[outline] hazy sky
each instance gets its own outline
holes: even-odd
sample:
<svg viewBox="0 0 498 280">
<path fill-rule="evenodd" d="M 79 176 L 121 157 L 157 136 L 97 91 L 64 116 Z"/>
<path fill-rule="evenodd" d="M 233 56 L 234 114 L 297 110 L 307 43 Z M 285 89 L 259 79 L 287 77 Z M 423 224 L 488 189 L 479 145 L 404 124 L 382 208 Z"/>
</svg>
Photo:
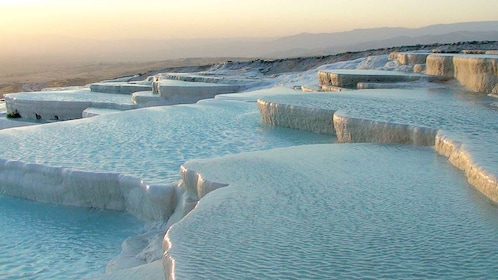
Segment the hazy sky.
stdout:
<svg viewBox="0 0 498 280">
<path fill-rule="evenodd" d="M 176 38 L 267 37 L 291 35 L 303 32 L 310 32 L 314 33 L 344 31 L 361 28 L 392 26 L 393 27 L 420 27 L 432 24 L 477 21 L 498 20 L 498 0 L 322 0 L 143 0 L 139 1 L 125 0 L 0 0 L 0 33 L 4 40 L 26 35 L 60 35 L 95 39 L 110 38 L 155 38 L 159 39 Z"/>
</svg>

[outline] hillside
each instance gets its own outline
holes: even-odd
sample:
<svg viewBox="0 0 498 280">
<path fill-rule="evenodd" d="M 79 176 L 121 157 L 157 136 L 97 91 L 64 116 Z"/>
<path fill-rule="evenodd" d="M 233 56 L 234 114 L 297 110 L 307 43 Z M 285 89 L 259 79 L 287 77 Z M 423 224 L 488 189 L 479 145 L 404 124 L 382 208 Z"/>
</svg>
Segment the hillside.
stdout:
<svg viewBox="0 0 498 280">
<path fill-rule="evenodd" d="M 324 54 L 276 59 L 252 59 L 237 57 L 199 58 L 170 60 L 153 62 L 131 63 L 104 63 L 84 65 L 48 65 L 44 67 L 34 68 L 24 72 L 21 71 L 3 76 L 0 85 L 0 96 L 6 93 L 25 91 L 37 91 L 47 87 L 81 86 L 98 81 L 120 77 L 136 75 L 136 80 L 144 79 L 148 76 L 163 72 L 187 72 L 207 70 L 211 67 L 244 68 L 258 68 L 263 74 L 270 75 L 288 72 L 304 71 L 321 65 L 373 55 L 387 54 L 396 51 L 426 50 L 431 51 L 435 49 L 444 52 L 456 52 L 468 49 L 498 49 L 498 41 L 473 41 L 471 42 L 449 43 L 417 44 L 393 47 L 367 48 L 360 50 L 353 49 L 336 54 Z"/>
</svg>

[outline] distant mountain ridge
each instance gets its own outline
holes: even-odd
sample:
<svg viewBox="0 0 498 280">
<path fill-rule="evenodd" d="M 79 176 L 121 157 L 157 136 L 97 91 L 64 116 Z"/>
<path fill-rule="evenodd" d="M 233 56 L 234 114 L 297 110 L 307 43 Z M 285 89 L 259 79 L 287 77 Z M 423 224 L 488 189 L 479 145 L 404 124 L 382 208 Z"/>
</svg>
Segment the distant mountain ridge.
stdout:
<svg viewBox="0 0 498 280">
<path fill-rule="evenodd" d="M 276 49 L 281 49 L 281 51 L 275 51 L 268 54 L 270 56 L 285 57 L 288 51 L 284 50 L 282 46 L 294 46 L 294 55 L 299 48 L 304 53 L 335 53 L 350 50 L 360 50 L 374 48 L 406 45 L 411 44 L 447 43 L 463 41 L 482 40 L 498 40 L 498 21 L 489 21 L 485 22 L 475 22 L 432 25 L 420 28 L 410 28 L 390 27 L 363 29 L 356 29 L 351 31 L 331 33 L 303 33 L 278 39 L 272 43 Z"/>
<path fill-rule="evenodd" d="M 196 57 L 223 57 L 278 58 L 317 55 L 325 55 L 348 51 L 354 51 L 395 46 L 438 43 L 448 43 L 464 41 L 481 41 L 485 40 L 498 41 L 498 21 L 483 21 L 433 25 L 420 28 L 386 27 L 380 28 L 355 29 L 350 31 L 330 33 L 304 33 L 278 38 L 180 39 L 160 39 L 94 40 L 77 39 L 65 37 L 51 37 L 27 38 L 13 42 L 4 42 L 0 46 L 0 62 L 15 61 L 20 61 L 28 59 L 33 62 L 46 60 L 66 62 L 137 62 Z"/>
<path fill-rule="evenodd" d="M 438 35 L 460 31 L 480 32 L 485 31 L 498 31 L 498 21 L 487 21 L 483 22 L 471 22 L 447 24 L 440 24 L 427 26 L 419 28 L 389 27 L 365 28 L 342 32 L 328 33 L 304 33 L 280 38 L 278 41 L 284 41 L 287 43 L 291 43 L 300 37 L 305 36 L 307 40 L 313 40 L 320 43 L 321 40 L 325 39 L 329 41 L 334 39 L 338 39 L 358 41 L 380 40 L 400 36 L 406 36 L 415 37 L 431 35 Z"/>
<path fill-rule="evenodd" d="M 417 45 L 425 45 L 437 43 L 443 44 L 470 41 L 498 41 L 498 31 L 473 32 L 469 31 L 458 31 L 449 33 L 437 35 L 429 35 L 413 37 L 407 36 L 399 36 L 377 41 L 364 41 L 348 45 L 337 45 L 330 47 L 309 49 L 303 48 L 270 53 L 268 56 L 277 58 L 301 56 L 326 55 L 349 51 L 356 51 L 381 48 L 396 46 Z"/>
</svg>

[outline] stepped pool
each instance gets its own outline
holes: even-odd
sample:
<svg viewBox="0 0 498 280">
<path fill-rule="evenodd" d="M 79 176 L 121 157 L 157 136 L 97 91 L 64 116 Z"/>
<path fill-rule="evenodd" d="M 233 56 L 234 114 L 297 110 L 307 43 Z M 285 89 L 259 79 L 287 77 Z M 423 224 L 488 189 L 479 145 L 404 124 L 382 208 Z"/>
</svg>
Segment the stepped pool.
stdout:
<svg viewBox="0 0 498 280">
<path fill-rule="evenodd" d="M 261 123 L 255 100 L 257 93 L 252 97 L 238 96 L 203 101 L 198 104 L 149 108 L 84 119 L 0 131 L 0 146 L 1 158 L 25 163 L 38 165 L 25 168 L 41 168 L 46 165 L 90 172 L 85 176 L 96 176 L 103 172 L 112 172 L 136 177 L 151 184 L 169 184 L 180 180 L 179 167 L 188 159 L 209 157 L 312 143 L 333 143 L 335 138 L 329 135 L 318 135 L 306 132 L 268 126 Z M 107 262 L 120 252 L 120 244 L 129 236 L 139 234 L 145 225 L 126 214 L 85 208 L 74 208 L 36 203 L 0 196 L 0 206 L 6 210 L 2 212 L 2 228 L 9 228 L 0 234 L 2 240 L 1 263 L 2 279 L 29 279 L 78 278 L 94 274 L 103 273 Z M 16 176 L 22 181 L 22 175 L 4 174 L 5 178 Z M 0 186 L 5 191 L 9 186 Z"/>
<path fill-rule="evenodd" d="M 198 172 L 204 179 L 230 184 L 205 196 L 192 212 L 168 231 L 165 244 L 168 250 L 166 265 L 177 279 L 491 279 L 498 274 L 498 237 L 498 208 L 465 181 L 465 177 L 443 157 L 436 154 L 432 148 L 381 144 L 324 144 L 276 149 L 268 152 L 253 152 L 213 159 L 191 161 L 184 164 L 186 168 Z"/>
<path fill-rule="evenodd" d="M 313 143 L 329 143 L 334 141 L 334 136 L 318 135 L 301 131 L 268 126 L 261 123 L 261 118 L 253 97 L 251 102 L 234 100 L 232 96 L 229 100 L 210 99 L 191 105 L 183 105 L 148 108 L 78 120 L 0 131 L 0 138 L 2 142 L 0 149 L 1 158 L 45 165 L 99 172 L 114 172 L 134 176 L 152 184 L 168 184 L 179 180 L 179 166 L 188 159 L 209 157 L 242 152 Z"/>
<path fill-rule="evenodd" d="M 97 177 L 103 174 L 118 174 L 135 178 L 146 186 L 165 186 L 180 181 L 180 166 L 196 172 L 206 180 L 229 185 L 206 195 L 193 211 L 169 230 L 165 243 L 168 253 L 165 263 L 167 276 L 174 275 L 176 279 L 357 278 L 446 278 L 451 279 L 490 278 L 498 274 L 498 267 L 494 261 L 498 255 L 498 207 L 466 182 L 465 176 L 432 148 L 383 144 L 337 144 L 334 136 L 275 127 L 262 123 L 256 100 L 261 98 L 279 101 L 295 100 L 298 92 L 288 88 L 273 88 L 254 92 L 224 95 L 195 104 L 147 108 L 84 119 L 0 131 L 0 182 L 12 182 L 26 187 L 15 194 L 27 198 L 36 186 L 47 182 L 55 167 L 63 174 L 60 184 L 72 176 L 78 176 Z M 75 278 L 103 272 L 104 260 L 117 254 L 116 247 L 126 237 L 140 233 L 144 225 L 124 213 L 40 204 L 0 196 L 0 207 L 5 207 L 5 227 L 14 229 L 0 233 L 0 239 L 8 240 L 1 255 L 7 278 L 57 278 L 54 271 L 69 267 L 76 272 Z M 394 91 L 376 90 L 326 95 L 320 100 L 347 116 L 445 129 L 445 133 L 468 145 L 480 164 L 496 172 L 496 107 L 492 106 L 490 97 L 434 88 L 429 90 Z M 49 246 L 51 254 L 42 254 L 39 266 L 35 266 L 11 244 L 33 243 L 28 238 L 33 230 L 40 236 L 61 236 L 60 240 L 46 237 L 25 250 L 43 252 L 44 246 Z M 90 261 L 76 249 L 68 256 L 68 247 L 56 245 L 92 241 L 99 251 L 81 248 L 86 254 L 103 256 L 100 261 Z M 288 120 L 308 119 L 314 122 L 314 114 L 306 114 Z M 141 194 L 131 191 L 124 194 L 132 201 Z M 9 193 L 9 185 L 0 185 L 3 194 Z M 313 101 L 311 96 L 299 95 L 300 100 Z M 79 201 L 63 201 L 68 204 L 78 205 Z M 58 262 L 66 255 L 70 262 Z M 27 178 L 28 172 L 34 172 L 36 176 Z M 89 239 L 78 234 L 88 232 Z M 102 199 L 97 191 L 94 200 Z M 94 228 L 103 221 L 106 226 Z M 57 225 L 45 227 L 43 223 Z"/>
</svg>

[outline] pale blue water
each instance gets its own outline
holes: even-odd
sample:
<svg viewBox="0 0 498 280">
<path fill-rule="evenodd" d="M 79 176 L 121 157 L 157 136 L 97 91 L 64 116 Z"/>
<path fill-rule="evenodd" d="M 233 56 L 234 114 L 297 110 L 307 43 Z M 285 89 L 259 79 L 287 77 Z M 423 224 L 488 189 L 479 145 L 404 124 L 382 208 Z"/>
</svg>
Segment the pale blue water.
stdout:
<svg viewBox="0 0 498 280">
<path fill-rule="evenodd" d="M 80 279 L 96 274 L 104 274 L 106 263 L 121 252 L 121 243 L 130 236 L 139 234 L 144 231 L 144 223 L 125 213 L 94 209 L 70 207 L 32 202 L 10 197 L 0 196 L 0 227 L 1 231 L 0 246 L 0 279 Z"/>
<path fill-rule="evenodd" d="M 330 143 L 336 140 L 333 136 L 319 135 L 295 130 L 271 127 L 263 124 L 255 102 L 207 100 L 198 104 L 149 108 L 73 121 L 69 121 L 22 129 L 0 131 L 0 153 L 2 158 L 89 171 L 112 172 L 135 176 L 149 183 L 169 184 L 180 179 L 179 168 L 186 160 L 194 158 L 203 158 L 247 151 L 265 150 L 271 148 L 313 143 Z"/>
<path fill-rule="evenodd" d="M 310 143 L 330 143 L 335 141 L 334 137 L 262 125 L 256 104 L 252 102 L 209 100 L 197 105 L 186 105 L 145 109 L 80 120 L 63 122 L 28 128 L 0 131 L 0 153 L 2 158 L 21 160 L 30 163 L 41 163 L 51 166 L 60 166 L 81 170 L 115 172 L 139 177 L 148 182 L 169 184 L 180 179 L 179 168 L 187 159 L 207 157 Z M 6 244 L 2 251 L 3 256 L 9 256 L 0 267 L 8 276 L 35 273 L 37 279 L 44 278 L 46 267 L 55 266 L 58 274 L 56 278 L 68 272 L 62 269 L 68 264 L 77 275 L 88 273 L 102 273 L 106 262 L 119 253 L 122 240 L 135 232 L 116 232 L 107 229 L 107 224 L 117 227 L 122 224 L 126 230 L 126 223 L 121 223 L 118 217 L 106 216 L 96 217 L 94 212 L 83 210 L 77 213 L 78 224 L 70 227 L 66 232 L 66 223 L 65 208 L 44 206 L 53 212 L 47 213 L 34 207 L 26 210 L 26 214 L 40 212 L 56 222 L 36 223 L 41 236 L 61 236 L 61 240 L 44 238 L 41 243 L 35 243 L 16 233 L 31 231 L 32 224 L 11 222 L 9 231 L 0 233 L 0 239 L 4 239 Z M 37 255 L 38 260 L 31 265 L 32 259 L 17 254 L 19 248 L 7 245 L 25 243 L 30 246 L 27 250 L 34 250 L 46 243 L 50 248 L 50 254 Z M 61 243 L 67 243 L 69 239 L 74 239 L 78 242 L 86 243 L 95 240 L 95 247 L 84 248 L 57 246 Z M 5 205 L 15 219 L 23 219 L 16 212 L 17 208 L 25 206 Z M 89 261 L 87 255 L 99 254 L 98 250 L 102 250 L 102 256 L 95 260 Z M 104 228 L 95 230 L 94 223 L 102 224 Z M 57 223 L 58 227 L 52 229 L 52 223 Z M 51 279 L 53 274 L 47 274 L 46 279 Z M 25 202 L 28 207 L 33 207 L 29 202 Z M 83 234 L 89 230 L 92 234 Z M 80 257 L 81 252 L 86 256 Z M 57 215 L 64 215 L 60 219 Z"/>
<path fill-rule="evenodd" d="M 445 134 L 451 136 L 452 140 L 461 142 L 466 144 L 466 148 L 473 156 L 474 160 L 489 171 L 498 174 L 498 149 L 495 148 L 498 137 L 498 108 L 491 105 L 497 100 L 484 94 L 474 93 L 462 90 L 437 88 L 435 89 L 415 89 L 411 90 L 401 89 L 369 90 L 361 90 L 345 93 L 326 93 L 272 96 L 263 99 L 271 102 L 308 107 L 335 110 L 348 117 L 433 128 L 444 130 Z"/>
<path fill-rule="evenodd" d="M 465 177 L 444 158 L 435 154 L 432 148 L 367 144 L 333 144 L 280 149 L 269 153 L 253 153 L 203 161 L 187 162 L 187 167 L 197 171 L 204 179 L 231 184 L 210 194 L 184 219 L 170 229 L 167 236 L 173 247 L 169 252 L 175 260 L 175 279 L 495 279 L 498 275 L 498 208 L 467 183 Z"/>
<path fill-rule="evenodd" d="M 262 167 L 272 166 L 255 162 L 236 170 L 258 179 L 250 188 L 236 189 L 238 194 L 230 193 L 231 188 L 212 196 L 172 232 L 176 251 L 179 276 L 194 279 L 199 271 L 208 279 L 229 278 L 321 278 L 325 275 L 331 278 L 424 278 L 489 278 L 497 273 L 494 263 L 497 243 L 496 208 L 465 182 L 465 178 L 430 149 L 380 147 L 375 145 L 336 145 L 325 163 L 331 165 L 326 176 L 312 171 L 319 165 L 309 153 L 306 167 L 273 180 Z M 0 131 L 0 153 L 2 158 L 98 172 L 117 172 L 138 177 L 149 183 L 170 183 L 179 179 L 179 166 L 189 159 L 204 158 L 313 143 L 334 143 L 333 137 L 262 125 L 255 102 L 239 102 L 253 98 L 235 95 L 229 100 L 207 100 L 199 104 L 145 109 L 82 120 Z M 398 96 L 394 94 L 353 93 L 354 100 L 343 95 L 329 101 L 339 109 L 347 109 L 350 114 L 366 115 L 386 121 L 401 119 L 411 124 L 444 125 L 465 140 L 474 138 L 474 144 L 481 140 L 480 152 L 495 164 L 496 115 L 481 103 L 482 98 L 476 98 L 478 106 L 460 115 L 460 109 L 475 106 L 474 99 L 461 98 L 443 91 L 426 91 L 422 94 Z M 22 224 L 17 218 L 12 232 L 3 231 L 0 239 L 9 240 L 1 255 L 8 258 L 3 264 L 9 274 L 45 270 L 45 265 L 33 267 L 24 265 L 29 263 L 13 244 L 33 243 L 20 238 L 31 234 L 31 224 L 44 225 L 44 222 Z M 76 234 L 89 231 L 101 218 L 112 226 L 112 222 L 101 217 L 85 220 L 95 212 L 70 215 L 82 218 L 78 230 L 64 231 L 69 220 L 61 217 L 56 231 L 43 227 L 37 236 L 62 235 L 62 240 L 86 238 Z M 51 245 L 50 254 L 43 254 L 39 261 L 66 267 L 57 260 L 66 259 L 68 248 L 50 243 L 50 239 L 41 239 Z M 112 233 L 109 237 L 102 231 L 88 239 L 97 248 L 105 248 L 99 242 L 123 242 Z M 93 274 L 97 269 L 83 257 L 83 261 L 74 261 L 74 270 Z M 300 163 L 291 157 L 300 153 L 289 149 L 287 164 Z M 24 206 L 8 206 L 13 216 Z M 34 213 L 51 213 L 46 210 L 30 209 Z M 284 167 L 281 154 L 275 161 Z M 445 112 L 444 108 L 454 108 L 455 112 Z M 459 100 L 454 107 L 448 100 Z M 33 252 L 42 245 L 26 249 Z M 484 125 L 475 128 L 481 118 Z M 73 257 L 67 257 L 72 268 Z M 217 200 L 213 208 L 210 199 Z M 107 260 L 99 263 L 101 269 Z M 230 263 L 237 267 L 233 272 Z"/>
</svg>

